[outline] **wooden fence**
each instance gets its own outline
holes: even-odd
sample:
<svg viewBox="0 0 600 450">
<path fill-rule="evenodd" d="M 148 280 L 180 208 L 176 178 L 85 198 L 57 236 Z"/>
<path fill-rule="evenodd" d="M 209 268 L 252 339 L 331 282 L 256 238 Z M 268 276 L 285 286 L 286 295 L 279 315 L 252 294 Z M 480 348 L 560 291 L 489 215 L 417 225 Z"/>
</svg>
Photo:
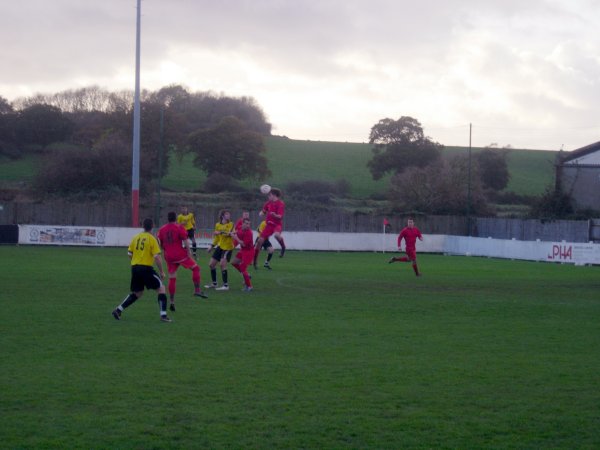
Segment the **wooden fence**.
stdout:
<svg viewBox="0 0 600 450">
<path fill-rule="evenodd" d="M 490 237 L 498 239 L 514 239 L 528 241 L 564 241 L 577 242 L 600 241 L 600 219 L 573 221 L 550 221 L 495 218 L 473 218 L 469 221 L 464 216 L 419 216 L 415 218 L 416 225 L 426 234 L 439 234 L 463 236 Z M 121 201 L 77 203 L 57 200 L 36 203 L 16 202 L 0 202 L 0 225 L 19 224 L 30 224 L 126 227 L 131 225 L 131 206 L 128 199 Z M 385 229 L 386 233 L 398 233 L 406 223 L 407 217 L 378 215 L 347 212 L 334 209 L 317 211 L 295 209 L 289 205 L 285 217 L 285 230 L 292 231 L 349 232 L 372 232 L 384 232 L 384 218 L 391 224 Z M 189 205 L 196 215 L 198 229 L 212 229 L 218 218 L 219 209 L 215 207 L 206 207 L 190 201 Z M 140 218 L 148 217 L 157 218 L 159 223 L 165 223 L 167 210 L 177 210 L 178 205 L 165 204 L 159 213 L 153 204 L 142 203 L 140 207 Z M 251 211 L 252 224 L 258 225 L 260 219 L 256 211 Z M 241 215 L 241 210 L 233 209 L 231 215 L 235 219 Z"/>
</svg>

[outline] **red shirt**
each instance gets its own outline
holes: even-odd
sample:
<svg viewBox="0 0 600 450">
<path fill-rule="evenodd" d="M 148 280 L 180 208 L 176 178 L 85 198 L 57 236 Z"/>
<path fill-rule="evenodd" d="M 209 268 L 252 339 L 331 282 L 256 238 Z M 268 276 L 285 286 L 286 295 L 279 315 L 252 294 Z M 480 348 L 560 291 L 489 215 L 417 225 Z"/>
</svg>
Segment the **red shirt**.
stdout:
<svg viewBox="0 0 600 450">
<path fill-rule="evenodd" d="M 279 200 L 270 201 L 266 202 L 262 210 L 266 212 L 266 219 L 265 217 L 266 222 L 276 225 L 281 225 L 283 216 L 285 211 L 285 205 L 282 200 L 278 199 Z M 281 216 L 281 218 L 274 217 L 273 213 Z"/>
<path fill-rule="evenodd" d="M 422 238 L 422 235 L 419 229 L 413 226 L 412 228 L 408 227 L 402 229 L 398 237 L 398 247 L 399 249 L 403 238 L 405 241 L 406 249 L 415 249 L 416 238 Z"/>
<path fill-rule="evenodd" d="M 164 250 L 164 256 L 166 261 L 171 262 L 176 262 L 181 261 L 188 257 L 188 252 L 184 245 L 184 243 L 188 238 L 186 230 L 182 225 L 172 222 L 165 225 L 159 229 L 157 236 Z"/>
<path fill-rule="evenodd" d="M 234 228 L 236 232 L 239 232 L 241 230 L 243 222 L 243 218 L 240 218 L 235 224 Z"/>
<path fill-rule="evenodd" d="M 245 229 L 247 230 L 240 229 L 237 233 L 237 237 L 242 241 L 240 245 L 242 251 L 247 251 L 254 250 L 253 233 L 251 229 Z"/>
</svg>

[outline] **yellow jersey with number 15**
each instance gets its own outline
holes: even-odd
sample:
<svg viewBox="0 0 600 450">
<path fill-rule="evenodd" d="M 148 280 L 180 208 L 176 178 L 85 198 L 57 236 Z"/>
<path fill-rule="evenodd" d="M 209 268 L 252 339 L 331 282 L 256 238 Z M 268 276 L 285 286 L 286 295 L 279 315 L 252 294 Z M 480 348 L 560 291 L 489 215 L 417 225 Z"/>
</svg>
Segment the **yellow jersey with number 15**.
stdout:
<svg viewBox="0 0 600 450">
<path fill-rule="evenodd" d="M 134 236 L 128 248 L 128 252 L 131 256 L 131 265 L 143 265 L 152 267 L 154 264 L 154 257 L 162 252 L 161 251 L 157 239 L 150 233 L 145 231 Z"/>
</svg>

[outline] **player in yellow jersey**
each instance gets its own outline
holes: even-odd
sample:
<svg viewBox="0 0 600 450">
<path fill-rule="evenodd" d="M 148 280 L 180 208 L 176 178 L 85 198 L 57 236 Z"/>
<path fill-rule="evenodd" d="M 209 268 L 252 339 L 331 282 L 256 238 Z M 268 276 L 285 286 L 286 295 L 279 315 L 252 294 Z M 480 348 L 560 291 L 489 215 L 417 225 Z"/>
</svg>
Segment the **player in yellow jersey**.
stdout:
<svg viewBox="0 0 600 450">
<path fill-rule="evenodd" d="M 264 240 L 262 245 L 262 249 L 266 250 L 268 255 L 266 260 L 263 266 L 269 270 L 272 270 L 270 263 L 274 252 L 274 248 L 270 242 L 269 238 Z M 258 236 L 255 242 L 255 246 L 262 232 L 266 226 L 266 222 L 264 219 L 260 224 L 258 228 L 257 227 Z M 257 264 L 255 264 L 253 269 L 258 269 Z"/>
<path fill-rule="evenodd" d="M 223 209 L 220 213 L 219 222 L 215 224 L 215 229 L 213 233 L 214 238 L 207 252 L 213 252 L 209 265 L 211 273 L 212 284 L 204 286 L 206 288 L 214 288 L 217 290 L 229 290 L 228 280 L 227 265 L 230 261 L 235 244 L 233 238 L 234 232 L 234 225 L 230 218 L 230 211 Z M 223 285 L 217 288 L 217 282 L 216 267 L 220 263 Z"/>
<path fill-rule="evenodd" d="M 177 223 L 183 225 L 187 233 L 188 238 L 191 242 L 192 253 L 194 258 L 196 258 L 196 254 L 197 248 L 195 237 L 195 229 L 196 225 L 194 213 L 188 211 L 188 206 L 183 206 L 181 213 L 177 217 Z"/>
<path fill-rule="evenodd" d="M 130 306 L 142 296 L 145 288 L 158 291 L 158 301 L 160 309 L 160 319 L 164 322 L 172 322 L 166 313 L 167 301 L 165 286 L 162 282 L 164 275 L 161 256 L 161 252 L 158 241 L 151 233 L 153 226 L 153 220 L 147 217 L 143 222 L 144 231 L 134 236 L 128 248 L 128 254 L 131 260 L 131 274 L 130 293 L 121 304 L 116 307 L 111 313 L 116 320 L 120 320 L 123 310 Z M 153 267 L 155 263 L 160 272 L 160 276 L 155 272 Z"/>
</svg>

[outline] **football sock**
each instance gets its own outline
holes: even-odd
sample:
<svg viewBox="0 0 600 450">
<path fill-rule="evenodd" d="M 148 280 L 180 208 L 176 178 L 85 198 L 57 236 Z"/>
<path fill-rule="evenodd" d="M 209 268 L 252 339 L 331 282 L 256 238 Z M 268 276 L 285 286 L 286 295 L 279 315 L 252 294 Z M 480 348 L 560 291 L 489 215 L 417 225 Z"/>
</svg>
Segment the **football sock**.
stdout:
<svg viewBox="0 0 600 450">
<path fill-rule="evenodd" d="M 396 258 L 397 261 L 406 262 L 410 261 L 409 260 L 408 257 L 399 257 L 401 258 Z"/>
<path fill-rule="evenodd" d="M 223 285 L 228 285 L 228 274 L 227 270 L 222 270 L 222 275 Z"/>
<path fill-rule="evenodd" d="M 260 248 L 255 248 L 254 259 L 254 265 L 258 264 L 257 263 L 258 257 L 260 252 Z"/>
<path fill-rule="evenodd" d="M 168 287 L 168 289 L 171 299 L 173 299 L 175 295 L 176 289 L 176 278 L 169 278 Z"/>
<path fill-rule="evenodd" d="M 215 268 L 211 268 L 211 276 L 212 284 L 215 285 L 217 284 L 217 273 Z"/>
<path fill-rule="evenodd" d="M 276 238 L 278 241 L 282 249 L 285 250 L 286 248 L 284 240 L 281 236 L 280 238 Z"/>
<path fill-rule="evenodd" d="M 158 301 L 160 309 L 160 315 L 162 316 L 166 316 L 167 298 L 165 294 L 161 293 L 159 294 L 158 295 Z"/>
<path fill-rule="evenodd" d="M 272 260 L 273 253 L 268 253 L 267 260 L 265 261 L 270 262 L 271 258 Z"/>
<path fill-rule="evenodd" d="M 200 284 L 200 270 L 199 266 L 196 265 L 192 270 L 192 280 L 195 286 Z"/>
<path fill-rule="evenodd" d="M 252 287 L 251 280 L 249 275 L 247 271 L 247 270 L 243 272 L 242 273 L 244 280 L 246 286 L 251 287 Z"/>
<path fill-rule="evenodd" d="M 418 267 L 416 262 L 413 262 L 412 266 L 414 271 L 416 275 L 419 275 L 419 272 Z"/>
<path fill-rule="evenodd" d="M 137 296 L 134 293 L 130 293 L 124 300 L 118 308 L 119 309 L 122 311 L 123 310 L 128 307 L 132 304 L 137 300 Z"/>
</svg>

